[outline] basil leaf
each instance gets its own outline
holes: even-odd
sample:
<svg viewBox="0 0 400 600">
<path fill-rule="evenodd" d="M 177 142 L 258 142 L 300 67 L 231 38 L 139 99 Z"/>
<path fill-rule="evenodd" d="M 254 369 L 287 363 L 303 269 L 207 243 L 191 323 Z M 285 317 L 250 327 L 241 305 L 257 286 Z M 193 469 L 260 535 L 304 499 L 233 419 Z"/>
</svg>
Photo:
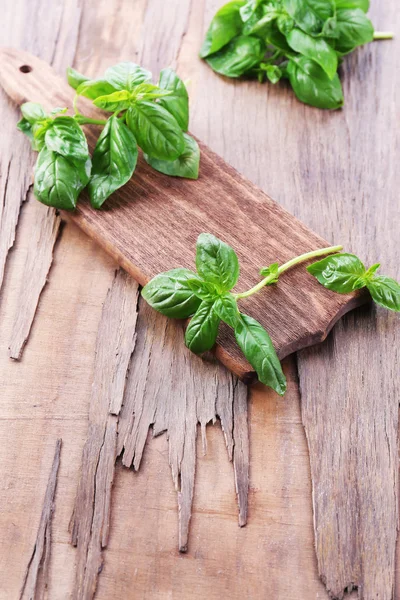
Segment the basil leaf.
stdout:
<svg viewBox="0 0 400 600">
<path fill-rule="evenodd" d="M 33 124 L 37 122 L 46 118 L 46 115 L 41 105 L 36 103 L 31 102 L 27 102 L 21 105 L 21 111 L 23 116 L 29 123 Z"/>
<path fill-rule="evenodd" d="M 233 0 L 222 7 L 215 15 L 206 34 L 200 53 L 200 57 L 204 58 L 214 53 L 219 50 L 241 32 L 243 25 L 240 13 L 240 8 L 246 4 L 246 0 Z"/>
<path fill-rule="evenodd" d="M 262 4 L 263 0 L 248 0 L 245 5 L 240 8 L 240 12 L 241 18 L 243 22 L 247 22 L 254 14 L 257 8 Z"/>
<path fill-rule="evenodd" d="M 150 306 L 159 312 L 169 317 L 182 319 L 193 315 L 201 304 L 201 300 L 194 294 L 192 290 L 187 284 L 187 280 L 191 280 L 196 278 L 196 274 L 188 269 L 178 268 L 167 272 L 157 275 L 143 288 L 142 293 L 143 298 L 147 301 Z"/>
<path fill-rule="evenodd" d="M 369 0 L 335 0 L 335 4 L 337 9 L 355 9 L 359 8 L 360 9 L 365 13 L 367 13 L 369 9 L 369 4 L 370 4 Z"/>
<path fill-rule="evenodd" d="M 375 303 L 388 309 L 398 312 L 400 311 L 400 284 L 391 278 L 384 276 L 377 276 L 367 283 L 367 287 Z"/>
<path fill-rule="evenodd" d="M 295 24 L 294 19 L 292 19 L 289 15 L 285 14 L 281 14 L 277 19 L 277 25 L 280 32 L 285 36 L 287 36 L 293 28 Z"/>
<path fill-rule="evenodd" d="M 86 161 L 89 155 L 87 141 L 82 129 L 72 117 L 66 116 L 55 117 L 51 127 L 48 128 L 45 135 L 45 142 L 48 149 L 58 153 L 66 157 L 71 157 L 79 161 Z"/>
<path fill-rule="evenodd" d="M 121 91 L 117 91 L 107 95 L 100 96 L 93 101 L 94 105 L 106 111 L 111 112 L 121 111 L 127 109 L 131 104 L 131 98 L 130 94 L 126 89 Z"/>
<path fill-rule="evenodd" d="M 167 96 L 171 96 L 171 91 L 161 89 L 160 87 L 151 83 L 142 83 L 135 87 L 132 97 L 136 100 L 158 99 Z"/>
<path fill-rule="evenodd" d="M 276 7 L 272 5 L 263 7 L 263 12 L 258 19 L 258 10 L 254 15 L 249 21 L 247 21 L 243 28 L 242 34 L 251 35 L 253 34 L 263 38 L 267 37 L 272 22 L 279 18 L 282 14 Z"/>
<path fill-rule="evenodd" d="M 219 290 L 215 285 L 196 278 L 197 279 L 188 279 L 187 284 L 192 290 L 196 296 L 202 300 L 206 300 L 211 301 L 216 299 L 219 294 Z"/>
<path fill-rule="evenodd" d="M 185 142 L 182 131 L 174 117 L 163 107 L 154 102 L 145 101 L 138 102 L 129 108 L 126 114 L 126 118 L 127 124 L 137 139 L 138 145 L 142 148 L 143 152 L 154 158 L 162 160 L 175 160 L 185 150 Z"/>
<path fill-rule="evenodd" d="M 298 99 L 306 103 L 319 108 L 334 109 L 340 108 L 344 102 L 341 84 L 337 73 L 331 80 L 319 65 L 313 61 L 305 57 L 299 57 L 290 59 L 287 67 L 287 71 L 291 85 Z"/>
<path fill-rule="evenodd" d="M 313 275 L 326 288 L 337 292 L 345 294 L 361 288 L 365 286 L 365 276 L 366 270 L 364 265 L 355 255 L 346 253 L 332 255 L 314 263 L 307 267 L 307 271 Z"/>
<path fill-rule="evenodd" d="M 68 67 L 66 71 L 67 75 L 67 79 L 68 83 L 72 88 L 76 90 L 81 84 L 87 81 L 89 81 L 89 78 L 83 75 L 71 67 Z"/>
<path fill-rule="evenodd" d="M 111 116 L 108 120 L 98 139 L 93 155 L 93 161 L 92 176 L 88 188 L 90 198 L 92 205 L 96 208 L 100 208 L 108 197 L 116 190 L 129 181 L 136 167 L 138 152 L 137 144 L 134 136 L 125 124 L 115 116 Z"/>
<path fill-rule="evenodd" d="M 259 381 L 270 387 L 283 397 L 286 390 L 287 384 L 278 358 L 270 337 L 264 328 L 253 318 L 241 313 L 235 328 L 235 336 L 238 344 L 242 350 L 245 356 L 257 373 Z"/>
<path fill-rule="evenodd" d="M 334 15 L 334 3 L 330 0 L 283 0 L 283 7 L 295 21 L 298 27 L 307 33 L 314 35 L 321 33 L 325 21 Z"/>
<path fill-rule="evenodd" d="M 335 49 L 342 54 L 347 54 L 357 47 L 373 40 L 374 30 L 372 23 L 361 9 L 339 9 L 336 14 L 337 22 L 335 32 L 336 42 Z"/>
<path fill-rule="evenodd" d="M 152 77 L 151 72 L 132 62 L 123 62 L 107 69 L 105 73 L 105 80 L 117 90 L 124 90 L 133 91 L 134 87 L 142 83 L 150 81 Z"/>
<path fill-rule="evenodd" d="M 189 113 L 188 94 L 184 83 L 183 82 L 172 69 L 168 68 L 160 71 L 159 87 L 164 90 L 171 92 L 169 96 L 160 99 L 159 102 L 165 109 L 173 115 L 183 131 L 188 131 Z"/>
<path fill-rule="evenodd" d="M 110 84 L 106 81 L 102 80 L 88 80 L 79 85 L 76 90 L 76 94 L 94 100 L 99 97 L 111 94 L 117 90 Z"/>
<path fill-rule="evenodd" d="M 156 170 L 167 175 L 182 177 L 190 179 L 197 179 L 199 171 L 200 151 L 199 147 L 196 141 L 187 134 L 184 134 L 185 145 L 182 154 L 176 159 L 172 161 L 166 160 L 160 160 L 144 154 L 145 161 Z"/>
<path fill-rule="evenodd" d="M 278 30 L 274 28 L 267 33 L 266 38 L 268 43 L 273 45 L 277 49 L 283 53 L 289 56 L 292 54 L 292 50 L 288 44 L 285 36 Z"/>
<path fill-rule="evenodd" d="M 214 309 L 220 319 L 226 323 L 235 330 L 239 317 L 239 313 L 236 301 L 232 294 L 228 293 L 219 297 L 215 300 Z"/>
<path fill-rule="evenodd" d="M 333 48 L 322 38 L 314 38 L 298 29 L 294 28 L 287 36 L 287 41 L 292 49 L 306 57 L 313 60 L 320 65 L 327 74 L 330 79 L 332 79 L 336 73 L 338 65 L 337 55 Z"/>
<path fill-rule="evenodd" d="M 75 163 L 63 156 L 44 147 L 39 154 L 35 170 L 34 193 L 38 200 L 47 205 L 66 210 L 73 210 L 76 206 L 78 196 L 89 180 L 88 169 L 91 161 Z"/>
<path fill-rule="evenodd" d="M 234 250 L 228 245 L 211 234 L 203 233 L 198 236 L 196 247 L 196 267 L 200 276 L 207 281 L 215 284 L 223 291 L 228 291 L 234 287 L 239 277 L 239 265 L 238 258 Z"/>
<path fill-rule="evenodd" d="M 272 84 L 276 84 L 281 79 L 283 74 L 281 69 L 276 65 L 266 65 L 263 69 L 265 72 L 268 79 Z"/>
<path fill-rule="evenodd" d="M 270 265 L 270 266 L 262 268 L 260 271 L 260 275 L 264 277 L 270 276 L 274 277 L 271 280 L 270 284 L 276 283 L 277 282 L 279 278 L 278 271 L 279 267 L 279 263 L 274 263 Z"/>
<path fill-rule="evenodd" d="M 373 265 L 365 272 L 364 277 L 365 282 L 366 282 L 370 281 L 373 277 L 375 273 L 380 267 L 381 266 L 380 263 L 377 263 Z"/>
<path fill-rule="evenodd" d="M 239 77 L 258 64 L 263 57 L 265 52 L 265 45 L 259 38 L 248 36 L 239 36 L 234 39 L 224 48 L 206 59 L 208 63 L 215 72 L 230 77 Z"/>
<path fill-rule="evenodd" d="M 216 342 L 220 320 L 214 309 L 214 302 L 202 301 L 195 314 L 190 321 L 185 333 L 185 344 L 191 351 L 197 354 L 200 354 L 212 348 Z"/>
</svg>

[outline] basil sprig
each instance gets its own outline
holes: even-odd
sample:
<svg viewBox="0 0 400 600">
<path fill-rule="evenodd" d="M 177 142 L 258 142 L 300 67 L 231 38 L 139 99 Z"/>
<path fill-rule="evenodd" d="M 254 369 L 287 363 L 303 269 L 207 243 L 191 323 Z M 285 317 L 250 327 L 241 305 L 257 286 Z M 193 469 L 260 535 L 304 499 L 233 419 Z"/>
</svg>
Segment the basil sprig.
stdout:
<svg viewBox="0 0 400 600">
<path fill-rule="evenodd" d="M 379 263 L 375 264 L 367 270 L 358 257 L 352 254 L 342 253 L 340 254 L 332 255 L 309 266 L 307 270 L 325 287 L 336 292 L 344 294 L 366 287 L 370 293 L 374 302 L 383 307 L 396 312 L 400 311 L 400 284 L 392 278 L 375 274 L 380 267 Z"/>
<path fill-rule="evenodd" d="M 258 78 L 260 82 L 267 80 L 274 84 L 282 78 L 287 78 L 299 100 L 316 107 L 330 109 L 340 108 L 344 102 L 342 89 L 337 70 L 342 57 L 358 47 L 375 39 L 389 39 L 393 34 L 375 32 L 372 24 L 366 15 L 369 8 L 369 0 L 234 0 L 224 5 L 215 15 L 206 34 L 200 54 L 216 73 L 234 78 L 244 76 Z"/>
<path fill-rule="evenodd" d="M 188 95 L 185 85 L 172 69 L 161 70 L 158 84 L 151 83 L 152 73 L 133 63 L 125 62 L 109 68 L 101 79 L 91 80 L 70 67 L 67 71 L 68 82 L 76 91 L 73 116 L 66 115 L 67 108 L 57 108 L 47 115 L 40 104 L 29 102 L 21 106 L 22 118 L 17 126 L 30 139 L 33 149 L 39 152 L 35 170 L 35 180 L 34 191 L 37 199 L 45 204 L 66 210 L 75 210 L 80 192 L 87 186 L 93 208 L 100 208 L 112 193 L 129 181 L 136 167 L 139 147 L 144 151 L 147 163 L 156 170 L 167 175 L 194 179 L 198 178 L 200 155 L 199 144 L 187 133 L 189 117 Z M 95 106 L 111 114 L 108 119 L 89 119 L 78 111 L 77 102 L 81 95 L 92 100 Z M 103 126 L 91 159 L 86 138 L 82 126 L 90 124 Z"/>
</svg>

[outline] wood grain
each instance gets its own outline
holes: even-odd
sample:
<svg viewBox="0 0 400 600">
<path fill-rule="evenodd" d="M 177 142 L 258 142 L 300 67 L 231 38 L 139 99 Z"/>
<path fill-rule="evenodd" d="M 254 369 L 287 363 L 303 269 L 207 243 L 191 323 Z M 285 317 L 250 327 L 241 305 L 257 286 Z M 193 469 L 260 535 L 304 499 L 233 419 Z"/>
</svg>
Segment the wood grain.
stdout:
<svg viewBox="0 0 400 600">
<path fill-rule="evenodd" d="M 200 144 L 202 153 L 200 179 L 195 181 L 169 177 L 155 172 L 141 159 L 132 181 L 114 194 L 105 212 L 92 209 L 86 198 L 70 216 L 80 227 L 101 245 L 142 285 L 156 274 L 178 266 L 193 268 L 195 241 L 200 232 L 209 231 L 233 246 L 238 254 L 241 267 L 240 287 L 246 289 L 259 281 L 259 270 L 262 265 L 277 261 L 281 263 L 309 250 L 325 247 L 330 244 L 312 232 L 207 148 L 204 144 Z M 366 295 L 358 292 L 344 296 L 333 294 L 318 284 L 301 265 L 290 271 L 280 285 L 242 302 L 243 310 L 258 320 L 269 332 L 281 359 L 298 349 L 323 340 L 337 319 L 350 309 L 366 301 Z M 32 56 L 10 49 L 3 49 L 0 55 L 0 81 L 7 93 L 19 104 L 26 100 L 41 100 L 46 109 L 52 106 L 71 106 L 73 94 L 67 84 L 55 74 L 49 66 Z M 227 327 L 221 327 L 216 354 L 225 365 L 241 377 L 251 377 L 252 370 L 236 344 L 232 331 Z M 88 138 L 90 147 L 94 146 L 96 135 L 90 131 Z M 99 114 L 89 108 L 88 116 Z M 176 235 L 177 223 L 180 235 Z"/>
<path fill-rule="evenodd" d="M 60 459 L 62 440 L 58 439 L 56 445 L 55 452 L 43 504 L 42 512 L 34 548 L 25 573 L 22 588 L 19 596 L 20 600 L 44 600 L 47 595 L 52 537 L 52 522 L 55 505 L 55 497 Z"/>
<path fill-rule="evenodd" d="M 61 219 L 52 208 L 37 203 L 32 193 L 29 198 L 30 202 L 34 203 L 28 249 L 21 282 L 21 291 L 18 301 L 9 346 L 9 357 L 20 361 L 24 346 L 28 338 L 34 318 L 41 293 L 47 281 L 47 277 L 53 260 L 53 249 L 60 229 Z"/>
<path fill-rule="evenodd" d="M 104 304 L 101 320 L 97 336 L 94 373 L 90 404 L 88 436 L 83 451 L 81 471 L 76 498 L 74 512 L 70 523 L 72 544 L 78 548 L 77 564 L 73 596 L 76 600 L 93 598 L 96 590 L 98 576 L 102 569 L 103 561 L 102 552 L 108 543 L 111 502 L 111 493 L 114 477 L 116 454 L 118 419 L 123 400 L 127 370 L 136 339 L 135 333 L 137 314 L 138 285 L 124 271 L 118 270 Z"/>
</svg>

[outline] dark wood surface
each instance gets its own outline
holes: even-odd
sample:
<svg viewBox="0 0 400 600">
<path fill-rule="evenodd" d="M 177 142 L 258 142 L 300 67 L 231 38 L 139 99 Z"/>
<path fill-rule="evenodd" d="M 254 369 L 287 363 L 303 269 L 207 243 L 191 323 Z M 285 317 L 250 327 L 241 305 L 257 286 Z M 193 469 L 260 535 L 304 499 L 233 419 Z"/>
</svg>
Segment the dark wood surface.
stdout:
<svg viewBox="0 0 400 600">
<path fill-rule="evenodd" d="M 176 494 L 168 468 L 170 446 L 165 435 L 149 440 L 137 475 L 117 465 L 112 496 L 110 532 L 97 594 L 100 600 L 137 599 L 242 598 L 329 599 L 320 574 L 332 596 L 368 600 L 400 598 L 397 581 L 400 561 L 394 556 L 397 533 L 398 479 L 399 318 L 382 310 L 362 309 L 343 319 L 326 342 L 284 361 L 289 384 L 284 402 L 261 387 L 252 388 L 249 400 L 250 454 L 251 461 L 248 527 L 238 528 L 233 474 L 219 427 L 207 427 L 208 452 L 204 457 L 199 440 L 188 555 L 179 555 Z M 324 238 L 343 243 L 370 263 L 380 259 L 387 274 L 398 278 L 399 187 L 398 152 L 398 41 L 374 43 L 346 58 L 341 72 L 346 102 L 343 111 L 329 113 L 298 104 L 288 87 L 229 81 L 214 74 L 197 56 L 206 26 L 222 1 L 80 0 L 25 2 L 7 0 L 0 25 L 3 43 L 28 50 L 53 65 L 60 75 L 69 63 L 94 78 L 110 64 L 129 58 L 156 72 L 170 63 L 190 85 L 192 132 Z M 37 533 L 57 437 L 64 442 L 59 473 L 49 578 L 49 598 L 63 600 L 72 594 L 78 554 L 69 544 L 68 525 L 75 500 L 82 454 L 87 438 L 96 337 L 108 288 L 114 279 L 115 264 L 81 232 L 68 223 L 57 244 L 48 283 L 41 298 L 29 341 L 20 364 L 8 359 L 8 346 L 24 287 L 24 266 L 37 241 L 29 236 L 35 217 L 31 197 L 19 211 L 30 182 L 32 153 L 22 135 L 14 129 L 19 113 L 0 89 L 2 124 L 0 167 L 0 262 L 2 271 L 20 214 L 14 250 L 8 254 L 0 307 L 0 471 L 1 600 L 18 596 Z M 372 17 L 377 28 L 398 31 L 399 14 L 394 0 L 381 3 L 372 2 Z M 194 482 L 193 462 L 186 476 Z M 156 385 L 156 368 L 151 376 L 151 385 Z M 210 380 L 203 392 L 212 393 Z"/>
<path fill-rule="evenodd" d="M 155 274 L 180 266 L 194 269 L 195 240 L 201 232 L 210 232 L 233 246 L 238 255 L 241 267 L 241 276 L 237 288 L 242 290 L 251 287 L 260 280 L 259 269 L 273 262 L 282 263 L 305 252 L 339 243 L 336 239 L 329 243 L 316 235 L 201 143 L 200 177 L 198 181 L 168 177 L 155 171 L 141 158 L 132 180 L 112 196 L 105 211 L 92 209 L 86 197 L 69 217 L 103 247 L 143 286 Z M 303 264 L 288 272 L 278 285 L 241 302 L 244 311 L 258 320 L 268 331 L 281 358 L 301 348 L 323 340 L 337 319 L 348 311 L 366 300 L 366 295 L 357 293 L 344 296 L 329 292 L 307 273 Z M 46 109 L 56 106 L 72 106 L 74 92 L 48 65 L 29 54 L 6 48 L 0 52 L 0 83 L 15 102 L 40 101 Z M 232 331 L 222 325 L 218 340 L 217 357 L 237 375 L 250 377 L 252 370 L 236 344 Z M 95 116 L 99 112 L 87 106 L 86 116 Z M 89 134 L 90 146 L 94 146 L 96 135 L 92 130 Z"/>
</svg>

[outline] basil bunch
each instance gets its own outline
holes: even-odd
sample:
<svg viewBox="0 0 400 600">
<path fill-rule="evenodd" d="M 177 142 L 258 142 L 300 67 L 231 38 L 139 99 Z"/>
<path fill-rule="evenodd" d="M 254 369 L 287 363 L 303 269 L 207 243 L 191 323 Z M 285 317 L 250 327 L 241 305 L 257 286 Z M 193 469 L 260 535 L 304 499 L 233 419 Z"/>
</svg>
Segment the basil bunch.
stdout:
<svg viewBox="0 0 400 600">
<path fill-rule="evenodd" d="M 34 192 L 38 200 L 48 205 L 67 210 L 75 209 L 80 192 L 87 186 L 92 206 L 99 209 L 108 197 L 130 179 L 135 169 L 140 147 L 148 164 L 159 172 L 169 175 L 194 179 L 198 177 L 200 154 L 197 142 L 187 134 L 189 116 L 188 95 L 184 84 L 174 71 L 168 68 L 161 71 L 158 85 L 151 82 L 152 74 L 134 63 L 124 62 L 106 70 L 104 79 L 90 80 L 70 67 L 67 71 L 68 82 L 77 91 L 74 103 L 75 115 L 66 116 L 67 108 L 56 109 L 47 115 L 39 104 L 28 102 L 21 107 L 23 117 L 17 127 L 28 136 L 34 150 L 39 152 L 35 173 Z M 107 120 L 87 118 L 77 110 L 77 101 L 80 95 L 92 100 L 95 106 L 113 114 Z M 87 124 L 104 125 L 91 159 L 86 138 L 81 126 Z"/>
<path fill-rule="evenodd" d="M 398 312 L 400 311 L 400 284 L 390 277 L 375 275 L 380 266 L 379 262 L 367 269 L 358 257 L 352 254 L 343 253 L 330 256 L 307 267 L 307 269 L 322 285 L 328 289 L 344 294 L 366 287 L 375 303 L 388 309 Z"/>
<path fill-rule="evenodd" d="M 305 103 L 321 108 L 336 109 L 342 106 L 344 102 L 342 88 L 337 72 L 342 57 L 361 45 L 376 39 L 392 38 L 390 33 L 374 33 L 373 25 L 366 15 L 369 7 L 369 0 L 233 0 L 221 8 L 214 17 L 207 32 L 200 54 L 216 73 L 235 78 L 242 76 L 257 77 L 261 83 L 267 79 L 274 84 L 282 78 L 288 79 L 298 99 Z"/>
</svg>

